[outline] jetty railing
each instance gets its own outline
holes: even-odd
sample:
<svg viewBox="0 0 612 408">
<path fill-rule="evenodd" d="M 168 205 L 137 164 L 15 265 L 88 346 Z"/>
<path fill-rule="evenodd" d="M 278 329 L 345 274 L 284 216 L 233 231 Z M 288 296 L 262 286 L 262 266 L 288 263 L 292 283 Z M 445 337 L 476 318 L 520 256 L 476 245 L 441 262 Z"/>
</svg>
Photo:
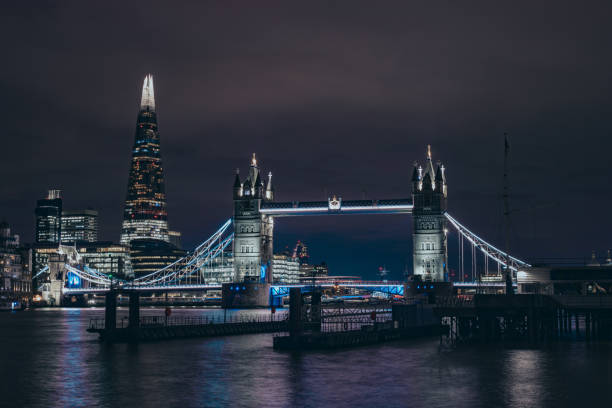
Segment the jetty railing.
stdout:
<svg viewBox="0 0 612 408">
<path fill-rule="evenodd" d="M 202 316 L 177 316 L 173 317 L 159 316 L 141 316 L 139 319 L 139 326 L 143 328 L 151 327 L 174 326 L 197 326 L 215 324 L 234 324 L 255 323 L 278 322 L 286 321 L 288 318 L 288 312 L 280 312 L 282 313 L 249 315 L 224 315 Z M 93 329 L 100 330 L 105 328 L 105 318 L 91 318 L 89 325 L 89 329 Z M 127 316 L 117 320 L 116 328 L 127 328 L 129 325 Z"/>
</svg>

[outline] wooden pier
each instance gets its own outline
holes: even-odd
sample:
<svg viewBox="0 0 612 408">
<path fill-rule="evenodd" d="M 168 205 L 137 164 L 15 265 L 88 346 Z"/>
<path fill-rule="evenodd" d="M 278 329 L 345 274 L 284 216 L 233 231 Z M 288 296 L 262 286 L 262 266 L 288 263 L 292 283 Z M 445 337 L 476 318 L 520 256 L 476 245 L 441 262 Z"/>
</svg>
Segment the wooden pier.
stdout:
<svg viewBox="0 0 612 408">
<path fill-rule="evenodd" d="M 300 288 L 290 288 L 289 334 L 274 337 L 273 346 L 275 350 L 305 350 L 342 348 L 360 346 L 396 340 L 428 336 L 438 336 L 442 331 L 438 320 L 434 318 L 431 307 L 422 304 L 383 302 L 320 305 L 320 296 L 312 296 L 310 305 L 304 304 L 304 298 L 300 292 Z"/>
<path fill-rule="evenodd" d="M 286 320 L 272 320 L 268 317 L 246 318 L 225 323 L 202 318 L 195 318 L 191 317 L 166 319 L 162 316 L 142 318 L 137 327 L 128 325 L 124 327 L 119 326 L 113 330 L 106 328 L 104 320 L 92 319 L 88 332 L 99 333 L 101 341 L 110 342 L 137 342 L 196 337 L 207 337 L 280 332 L 287 331 L 288 326 Z"/>
<path fill-rule="evenodd" d="M 140 317 L 140 295 L 138 291 L 122 290 L 111 290 L 105 296 L 105 319 L 92 319 L 87 332 L 98 333 L 102 341 L 109 342 L 134 342 L 196 337 L 204 337 L 277 332 L 287 331 L 289 326 L 285 317 L 276 314 L 253 316 L 246 316 L 238 319 L 232 318 L 223 321 L 202 317 L 170 317 L 171 311 L 168 307 L 165 316 L 158 316 Z M 124 320 L 117 321 L 117 293 L 127 294 L 129 298 L 129 315 L 126 323 Z"/>
<path fill-rule="evenodd" d="M 522 295 L 489 295 L 455 296 L 438 299 L 435 311 L 446 331 L 440 341 L 453 345 L 470 342 L 503 342 L 535 346 L 551 342 L 570 339 L 580 339 L 589 340 L 610 339 L 612 332 L 612 296 L 562 296 L 531 294 Z"/>
</svg>

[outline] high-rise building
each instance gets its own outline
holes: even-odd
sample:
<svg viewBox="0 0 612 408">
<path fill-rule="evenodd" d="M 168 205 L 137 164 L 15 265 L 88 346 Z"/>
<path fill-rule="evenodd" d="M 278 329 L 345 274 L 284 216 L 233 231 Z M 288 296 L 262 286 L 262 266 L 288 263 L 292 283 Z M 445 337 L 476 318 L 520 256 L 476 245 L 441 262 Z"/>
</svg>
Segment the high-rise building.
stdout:
<svg viewBox="0 0 612 408">
<path fill-rule="evenodd" d="M 11 230 L 9 225 L 5 220 L 0 223 L 0 248 L 18 248 L 20 244 L 20 238 L 18 234 L 11 234 Z"/>
<path fill-rule="evenodd" d="M 181 233 L 177 231 L 170 230 L 168 231 L 169 241 L 170 243 L 177 248 L 180 249 L 182 248 L 181 243 Z"/>
<path fill-rule="evenodd" d="M 133 271 L 131 263 L 129 247 L 122 245 L 114 244 L 111 242 L 100 241 L 96 242 L 90 242 L 77 244 L 77 250 L 81 258 L 84 265 L 99 272 L 121 278 L 129 278 L 133 277 Z"/>
<path fill-rule="evenodd" d="M 31 296 L 31 251 L 19 247 L 19 235 L 11 233 L 8 223 L 4 222 L 0 222 L 0 298 L 12 300 L 25 300 Z"/>
<path fill-rule="evenodd" d="M 131 242 L 130 256 L 134 275 L 137 278 L 156 271 L 176 261 L 185 255 L 184 251 L 178 249 L 171 244 L 162 240 L 152 239 L 136 239 Z"/>
<path fill-rule="evenodd" d="M 35 208 L 36 222 L 36 236 L 35 238 L 37 243 L 59 243 L 61 240 L 61 223 L 62 207 L 61 190 L 49 190 L 47 198 L 38 200 L 36 210 Z"/>
<path fill-rule="evenodd" d="M 98 231 L 98 211 L 88 209 L 86 210 L 66 210 L 62 211 L 61 224 L 61 243 L 80 242 L 93 242 L 97 241 Z"/>
<path fill-rule="evenodd" d="M 447 233 L 445 213 L 447 206 L 447 186 L 444 166 L 440 162 L 434 171 L 430 146 L 428 146 L 426 162 L 424 168 L 415 163 L 412 177 L 413 215 L 413 256 L 414 274 L 419 276 L 425 281 L 445 281 L 447 272 Z"/>
<path fill-rule="evenodd" d="M 329 274 L 328 267 L 324 261 L 320 264 L 314 265 L 306 263 L 300 264 L 299 269 L 299 277 L 300 281 L 306 281 L 318 278 L 327 278 Z"/>
<path fill-rule="evenodd" d="M 127 195 L 125 203 L 121 239 L 121 244 L 127 244 L 136 239 L 154 239 L 169 242 L 165 189 L 160 147 L 160 136 L 158 130 L 154 94 L 153 79 L 151 75 L 147 75 L 144 80 L 140 108 L 138 115 L 128 185 Z"/>
<path fill-rule="evenodd" d="M 284 254 L 274 254 L 271 260 L 271 265 L 274 283 L 290 284 L 299 283 L 300 273 L 300 263 L 298 259 Z"/>
</svg>

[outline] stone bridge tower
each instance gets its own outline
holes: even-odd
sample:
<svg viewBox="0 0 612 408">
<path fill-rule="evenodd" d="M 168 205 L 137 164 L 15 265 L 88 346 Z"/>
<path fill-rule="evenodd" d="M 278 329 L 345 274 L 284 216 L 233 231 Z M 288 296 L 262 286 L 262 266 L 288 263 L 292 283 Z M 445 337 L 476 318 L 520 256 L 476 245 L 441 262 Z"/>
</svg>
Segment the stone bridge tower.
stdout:
<svg viewBox="0 0 612 408">
<path fill-rule="evenodd" d="M 439 162 L 435 171 L 432 161 L 430 145 L 428 146 L 426 162 L 423 168 L 415 162 L 412 179 L 413 215 L 413 258 L 414 274 L 420 276 L 425 281 L 444 281 L 447 277 L 447 230 L 445 214 L 447 207 L 447 187 L 444 166 Z"/>
<path fill-rule="evenodd" d="M 242 182 L 237 169 L 233 189 L 234 211 L 233 219 L 234 225 L 234 241 L 233 245 L 235 282 L 241 282 L 246 281 L 272 283 L 270 262 L 273 255 L 273 217 L 260 214 L 261 202 L 274 200 L 274 192 L 271 179 L 272 173 L 268 174 L 266 186 L 263 182 L 255 154 L 253 154 L 249 171 L 247 178 Z"/>
</svg>

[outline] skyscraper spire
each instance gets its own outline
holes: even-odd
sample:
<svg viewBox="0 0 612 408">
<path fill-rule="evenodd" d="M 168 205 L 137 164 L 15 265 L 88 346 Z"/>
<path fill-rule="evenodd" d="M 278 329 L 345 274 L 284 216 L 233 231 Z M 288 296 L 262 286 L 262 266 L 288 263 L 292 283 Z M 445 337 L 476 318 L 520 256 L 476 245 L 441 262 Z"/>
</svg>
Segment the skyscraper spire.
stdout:
<svg viewBox="0 0 612 408">
<path fill-rule="evenodd" d="M 132 150 L 132 156 L 131 167 L 128 182 L 128 188 L 124 210 L 124 219 L 122 227 L 121 244 L 127 244 L 136 239 L 153 239 L 169 242 L 164 175 L 161 157 L 160 137 L 157 125 L 157 117 L 154 107 L 153 79 L 150 74 L 145 77 L 142 91 L 141 108 L 138 114 L 134 143 Z"/>
<path fill-rule="evenodd" d="M 153 78 L 151 74 L 148 74 L 144 80 L 142 92 L 141 103 L 141 110 L 147 110 L 155 111 L 155 102 L 154 93 Z"/>
</svg>

